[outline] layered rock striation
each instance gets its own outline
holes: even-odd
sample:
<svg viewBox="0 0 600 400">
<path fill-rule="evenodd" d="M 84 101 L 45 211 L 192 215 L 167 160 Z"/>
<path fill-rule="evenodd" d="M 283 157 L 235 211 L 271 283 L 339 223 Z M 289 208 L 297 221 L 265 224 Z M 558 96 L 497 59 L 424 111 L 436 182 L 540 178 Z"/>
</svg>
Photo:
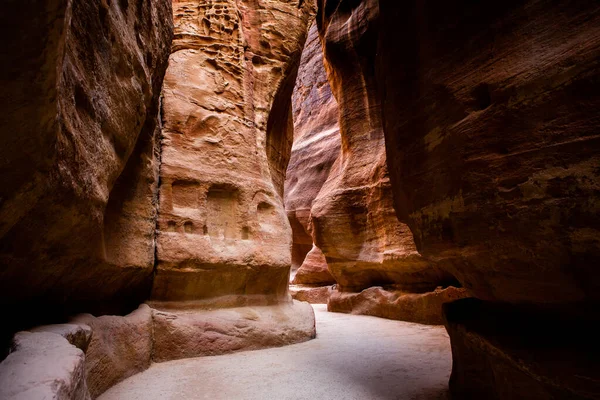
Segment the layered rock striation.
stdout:
<svg viewBox="0 0 600 400">
<path fill-rule="evenodd" d="M 282 197 L 284 176 L 291 149 L 293 130 L 290 100 L 309 21 L 315 12 L 310 2 L 292 1 L 237 2 L 232 0 L 216 1 L 178 1 L 174 3 L 175 39 L 164 86 L 160 207 L 157 241 L 157 271 L 152 292 L 152 299 L 162 301 L 208 300 L 222 298 L 229 305 L 254 301 L 271 303 L 286 299 L 290 263 L 291 230 L 284 211 Z"/>
<path fill-rule="evenodd" d="M 8 39 L 0 45 L 0 78 L 3 83 L 0 100 L 3 111 L 0 117 L 0 177 L 0 303 L 9 314 L 5 328 L 84 309 L 97 312 L 118 311 L 140 304 L 150 291 L 154 262 L 154 241 L 158 178 L 157 143 L 159 99 L 172 39 L 172 16 L 170 0 L 96 1 L 46 1 L 43 6 L 33 1 L 7 0 L 0 15 L 0 28 Z"/>
<path fill-rule="evenodd" d="M 595 266 L 600 258 L 599 180 L 600 140 L 598 134 L 600 95 L 598 61 L 600 53 L 599 4 L 593 1 L 554 3 L 549 1 L 499 2 L 481 5 L 429 2 L 425 8 L 420 2 L 395 3 L 381 0 L 380 39 L 375 58 L 380 99 L 385 99 L 383 114 L 389 164 L 398 215 L 412 228 L 420 252 L 425 256 L 438 260 L 478 297 L 484 300 L 548 306 L 600 300 L 598 275 Z M 388 35 L 399 25 L 404 26 L 404 35 Z"/>
<path fill-rule="evenodd" d="M 340 154 L 341 137 L 339 131 L 337 103 L 331 91 L 323 62 L 323 56 L 316 23 L 311 26 L 301 59 L 299 72 L 292 98 L 294 117 L 294 140 L 285 183 L 284 198 L 285 208 L 293 231 L 292 265 L 294 276 L 293 282 L 299 284 L 330 284 L 335 282 L 328 269 L 324 255 L 318 247 L 314 245 L 311 228 L 311 210 L 314 201 L 328 177 L 333 165 Z"/>
<path fill-rule="evenodd" d="M 313 204 L 312 211 L 312 225 L 314 241 L 324 254 L 331 272 L 342 291 L 359 291 L 371 286 L 390 285 L 412 291 L 433 290 L 447 278 L 430 262 L 423 259 L 418 253 L 409 227 L 399 222 L 395 214 L 390 183 L 387 169 L 380 101 L 377 96 L 372 60 L 377 50 L 377 22 L 379 15 L 376 1 L 360 3 L 354 10 L 346 9 L 351 6 L 344 1 L 334 9 L 322 3 L 316 20 L 323 45 L 325 64 L 332 90 L 339 105 L 339 119 L 341 139 L 341 153 Z"/>
<path fill-rule="evenodd" d="M 339 87 L 351 115 L 364 104 L 376 115 L 362 120 L 380 122 L 384 136 L 395 209 L 400 220 L 411 228 L 418 252 L 485 302 L 474 308 L 462 300 L 447 307 L 446 323 L 452 342 L 454 362 L 451 390 L 460 398 L 598 398 L 596 366 L 584 357 L 581 347 L 597 348 L 589 334 L 574 340 L 572 335 L 551 335 L 542 344 L 534 341 L 543 331 L 525 324 L 511 327 L 517 321 L 534 320 L 547 327 L 569 319 L 577 330 L 598 318 L 598 273 L 594 270 L 600 256 L 598 169 L 600 149 L 597 132 L 599 103 L 600 9 L 596 1 L 554 3 L 547 1 L 472 3 L 372 0 L 353 2 L 321 0 L 318 19 L 333 88 L 344 116 L 344 103 L 334 88 Z M 359 77 L 362 71 L 368 78 L 343 81 L 344 77 Z"/>
</svg>

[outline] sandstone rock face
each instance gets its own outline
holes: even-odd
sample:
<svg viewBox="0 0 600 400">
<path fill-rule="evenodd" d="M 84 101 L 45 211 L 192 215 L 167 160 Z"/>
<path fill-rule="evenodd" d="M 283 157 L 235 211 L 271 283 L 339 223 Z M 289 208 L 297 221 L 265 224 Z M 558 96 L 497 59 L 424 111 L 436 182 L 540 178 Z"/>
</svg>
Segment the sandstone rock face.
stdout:
<svg viewBox="0 0 600 400">
<path fill-rule="evenodd" d="M 333 285 L 327 286 L 320 286 L 298 285 L 290 285 L 290 288 L 289 288 L 291 296 L 296 300 L 310 303 L 311 304 L 327 304 L 331 295 L 333 292 Z"/>
<path fill-rule="evenodd" d="M 600 137 L 597 132 L 600 121 L 600 5 L 596 0 L 557 2 L 546 1 L 494 1 L 476 5 L 470 2 L 403 2 L 381 1 L 379 47 L 366 57 L 376 62 L 380 99 L 385 99 L 383 112 L 388 158 L 399 219 L 409 223 L 422 256 L 440 261 L 476 296 L 485 300 L 558 307 L 565 304 L 600 300 L 600 281 L 597 266 L 600 261 Z M 402 25 L 403 35 L 390 34 Z"/>
<path fill-rule="evenodd" d="M 85 352 L 86 352 L 92 337 L 92 330 L 90 326 L 83 324 L 56 324 L 54 325 L 47 325 L 34 328 L 29 331 L 33 333 L 44 332 L 57 334 L 66 339 L 69 343 Z"/>
<path fill-rule="evenodd" d="M 0 399 L 7 400 L 46 399 L 67 400 L 91 400 L 86 384 L 85 375 L 84 354 L 82 350 L 72 345 L 59 334 L 48 332 L 18 332 L 13 341 L 13 350 L 0 365 Z"/>
<path fill-rule="evenodd" d="M 453 276 L 480 299 L 512 306 L 477 325 L 487 312 L 460 310 L 448 317 L 447 328 L 452 339 L 454 363 L 451 390 L 459 398 L 598 398 L 596 365 L 587 361 L 575 334 L 553 337 L 551 342 L 537 343 L 562 320 L 561 313 L 597 318 L 600 280 L 595 267 L 600 259 L 599 185 L 600 141 L 597 132 L 600 102 L 600 6 L 597 1 L 567 2 L 534 1 L 473 3 L 467 2 L 366 0 L 355 2 L 320 0 L 318 22 L 325 44 L 332 85 L 344 116 L 366 104 L 376 113 L 369 122 L 381 117 L 395 206 L 399 219 L 411 227 L 420 254 Z M 545 328 L 536 330 L 526 324 L 528 318 L 511 318 L 512 313 L 526 313 L 527 308 L 550 311 L 540 322 Z M 365 87 L 361 95 L 345 77 L 360 76 L 351 69 L 358 64 L 372 79 L 354 79 Z M 346 111 L 336 90 L 358 105 Z M 582 332 L 587 331 L 578 320 L 573 323 Z M 583 346 L 598 349 L 592 339 Z"/>
<path fill-rule="evenodd" d="M 345 293 L 337 291 L 332 291 L 328 298 L 328 311 L 335 312 L 349 313 L 359 315 L 369 315 L 389 319 L 433 325 L 440 325 L 444 324 L 442 309 L 443 304 L 471 296 L 466 289 L 451 287 L 439 288 L 431 292 L 419 293 L 408 293 L 400 291 L 388 291 L 381 287 L 373 287 L 366 289 L 359 293 Z"/>
<path fill-rule="evenodd" d="M 286 177 L 284 194 L 285 208 L 293 231 L 292 265 L 293 273 L 304 264 L 305 258 L 310 251 L 321 253 L 314 245 L 310 227 L 310 212 L 314 201 L 328 177 L 335 160 L 339 157 L 341 137 L 339 132 L 337 103 L 331 91 L 323 62 L 323 55 L 316 24 L 312 24 L 302 55 L 297 79 L 292 98 L 294 118 L 294 142 Z M 333 279 L 328 271 L 324 257 L 315 258 L 313 253 L 310 264 L 303 267 L 300 273 L 304 278 L 302 283 L 309 283 L 311 272 L 318 271 L 319 275 L 328 274 L 327 283 L 333 283 Z M 317 278 L 316 283 L 321 283 L 322 278 Z"/>
<path fill-rule="evenodd" d="M 582 321 L 568 317 L 564 318 L 541 313 L 537 310 L 533 312 L 501 307 L 474 299 L 467 299 L 444 305 L 445 324 L 452 343 L 453 363 L 450 386 L 453 396 L 462 399 L 489 399 L 496 400 L 529 399 L 539 400 L 552 399 L 600 399 L 600 367 L 597 355 L 600 349 L 598 345 L 598 324 L 590 320 Z"/>
<path fill-rule="evenodd" d="M 323 285 L 329 285 L 335 283 L 335 281 L 328 269 L 326 258 L 320 249 L 314 244 L 312 248 L 306 256 L 300 268 L 297 272 L 292 282 L 296 284 Z"/>
<path fill-rule="evenodd" d="M 159 362 L 184 358 L 224 354 L 236 351 L 253 350 L 270 347 L 277 347 L 306 341 L 315 337 L 315 322 L 313 309 L 308 303 L 300 302 L 265 307 L 248 307 L 213 310 L 153 310 L 154 326 L 154 339 L 153 360 Z"/>
<path fill-rule="evenodd" d="M 315 10 L 309 1 L 275 1 L 243 2 L 227 0 L 208 1 L 174 1 L 175 37 L 169 68 L 165 79 L 159 227 L 157 242 L 158 267 L 152 294 L 153 299 L 170 301 L 206 299 L 229 295 L 264 296 L 275 302 L 288 298 L 287 287 L 290 264 L 291 231 L 283 207 L 282 195 L 285 170 L 291 149 L 292 135 L 291 95 L 308 24 Z"/>
<path fill-rule="evenodd" d="M 376 23 L 379 16 L 377 1 L 361 2 L 321 2 L 317 22 L 323 45 L 325 63 L 333 93 L 339 104 L 341 143 L 341 153 L 313 204 L 311 221 L 315 243 L 324 253 L 330 270 L 342 291 L 359 291 L 370 286 L 394 284 L 409 290 L 432 290 L 445 279 L 444 275 L 428 262 L 422 259 L 415 246 L 410 229 L 396 218 L 392 202 L 392 194 L 387 170 L 380 102 L 377 97 L 374 71 L 372 62 L 377 50 L 377 36 Z"/>
<path fill-rule="evenodd" d="M 159 98 L 172 36 L 171 9 L 169 0 L 89 1 L 45 1 L 43 6 L 33 0 L 3 1 L 0 26 L 7 38 L 0 47 L 0 78 L 3 83 L 0 102 L 3 111 L 0 119 L 0 177 L 0 304 L 15 315 L 8 319 L 10 325 L 19 325 L 15 319 L 39 321 L 42 316 L 82 309 L 102 311 L 138 303 L 149 292 L 154 260 L 154 240 L 157 174 L 155 136 L 157 127 Z"/>
<path fill-rule="evenodd" d="M 85 368 L 88 387 L 92 398 L 96 398 L 105 391 L 119 382 L 135 374 L 143 371 L 150 366 L 153 342 L 152 310 L 146 305 L 141 305 L 136 311 L 124 317 L 116 316 L 107 316 L 97 317 L 87 314 L 76 316 L 71 323 L 87 325 L 93 329 L 92 339 L 85 353 Z"/>
</svg>

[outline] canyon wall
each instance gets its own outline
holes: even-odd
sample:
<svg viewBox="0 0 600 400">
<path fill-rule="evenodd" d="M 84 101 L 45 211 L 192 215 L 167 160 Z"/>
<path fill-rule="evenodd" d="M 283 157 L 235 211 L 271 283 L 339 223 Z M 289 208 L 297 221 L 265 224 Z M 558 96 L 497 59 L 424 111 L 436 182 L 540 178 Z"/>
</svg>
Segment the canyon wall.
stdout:
<svg viewBox="0 0 600 400">
<path fill-rule="evenodd" d="M 316 22 L 309 29 L 307 40 L 302 54 L 298 76 L 292 98 L 294 118 L 294 141 L 286 178 L 284 203 L 293 234 L 292 261 L 292 270 L 295 274 L 293 282 L 300 284 L 330 284 L 335 282 L 328 269 L 324 255 L 318 247 L 314 245 L 310 224 L 311 210 L 314 201 L 328 177 L 334 163 L 340 154 L 341 139 L 338 122 L 338 108 L 327 79 Z"/>
<path fill-rule="evenodd" d="M 339 120 L 341 139 L 341 152 L 313 204 L 311 218 L 314 240 L 325 256 L 330 270 L 341 291 L 359 291 L 372 286 L 383 285 L 410 291 L 425 291 L 434 289 L 447 278 L 431 263 L 423 259 L 418 253 L 408 226 L 399 222 L 395 214 L 390 183 L 387 168 L 380 102 L 377 96 L 373 63 L 377 48 L 377 31 L 378 9 L 375 1 L 362 3 L 352 11 L 346 1 L 331 9 L 322 4 L 317 17 L 317 23 L 323 46 L 324 59 L 332 91 L 339 105 Z"/>
<path fill-rule="evenodd" d="M 229 305 L 243 305 L 249 302 L 272 303 L 286 299 L 290 266 L 291 231 L 283 206 L 283 183 L 293 138 L 291 97 L 303 45 L 315 8 L 309 1 L 271 1 L 245 2 L 224 0 L 220 1 L 174 1 L 175 38 L 164 88 L 160 199 L 157 241 L 157 271 L 151 297 L 157 301 L 214 301 Z"/>
<path fill-rule="evenodd" d="M 389 164 L 398 214 L 412 229 L 420 252 L 425 256 L 438 260 L 478 297 L 485 300 L 553 306 L 600 300 L 600 281 L 595 267 L 600 259 L 599 169 L 600 75 L 598 64 L 600 53 L 600 6 L 594 1 L 553 3 L 549 1 L 503 2 L 475 5 L 470 2 L 414 1 L 401 4 L 381 0 L 380 36 L 375 61 L 378 73 L 379 98 L 385 99 L 383 113 Z M 398 26 L 402 26 L 402 34 L 391 34 Z"/>
<path fill-rule="evenodd" d="M 394 206 L 400 220 L 411 228 L 420 255 L 460 282 L 478 298 L 446 304 L 446 325 L 451 338 L 454 362 L 450 384 L 452 393 L 460 398 L 599 398 L 597 362 L 584 355 L 595 348 L 599 276 L 595 268 L 600 258 L 599 179 L 600 68 L 600 7 L 596 1 L 496 1 L 484 3 L 468 2 L 365 0 L 359 2 L 320 0 L 317 20 L 324 45 L 329 76 L 344 119 L 363 109 L 362 118 L 349 128 L 367 132 L 371 126 L 380 127 L 384 135 Z M 342 154 L 347 145 L 343 135 Z"/>
<path fill-rule="evenodd" d="M 3 83 L 0 100 L 3 111 L 0 117 L 0 177 L 0 303 L 8 315 L 4 329 L 81 309 L 98 312 L 116 312 L 138 304 L 149 294 L 154 264 L 154 240 L 158 163 L 156 159 L 159 105 L 159 98 L 172 40 L 172 16 L 170 0 L 82 1 L 45 1 L 43 6 L 34 1 L 7 0 L 0 15 L 0 28 L 7 39 L 0 46 L 0 76 Z"/>
</svg>

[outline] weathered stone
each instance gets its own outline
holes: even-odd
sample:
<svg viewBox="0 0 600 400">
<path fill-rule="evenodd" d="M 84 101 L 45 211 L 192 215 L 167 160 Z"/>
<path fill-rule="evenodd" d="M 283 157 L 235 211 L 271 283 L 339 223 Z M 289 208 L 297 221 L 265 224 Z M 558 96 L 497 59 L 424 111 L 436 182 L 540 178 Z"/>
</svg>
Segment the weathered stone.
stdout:
<svg viewBox="0 0 600 400">
<path fill-rule="evenodd" d="M 333 289 L 333 286 L 319 286 L 297 285 L 290 285 L 290 293 L 293 299 L 310 303 L 311 304 L 327 304 Z"/>
<path fill-rule="evenodd" d="M 439 288 L 431 292 L 419 293 L 410 293 L 394 290 L 389 290 L 379 287 L 372 287 L 357 293 L 345 293 L 334 290 L 329 296 L 328 303 L 328 311 L 364 315 L 368 315 L 397 320 L 433 325 L 440 325 L 444 324 L 442 309 L 443 304 L 471 296 L 464 288 L 447 287 L 443 289 Z"/>
<path fill-rule="evenodd" d="M 12 353 L 0 364 L 0 399 L 7 400 L 52 399 L 61 400 L 87 400 L 91 398 L 86 385 L 85 374 L 85 357 L 83 351 L 72 345 L 61 335 L 49 332 L 19 332 L 14 336 Z"/>
<path fill-rule="evenodd" d="M 270 347 L 276 347 L 305 341 L 315 337 L 315 322 L 313 309 L 308 303 L 295 302 L 265 307 L 250 307 L 209 310 L 172 310 L 166 309 L 153 311 L 154 327 L 154 339 L 153 360 L 157 362 L 185 358 L 222 354 L 245 350 L 253 350 Z"/>
<path fill-rule="evenodd" d="M 422 1 L 381 1 L 379 46 L 364 56 L 376 64 L 380 102 L 384 98 L 383 115 L 389 163 L 398 214 L 412 229 L 421 255 L 438 261 L 479 298 L 492 301 L 560 307 L 568 302 L 577 310 L 580 302 L 600 301 L 600 281 L 597 266 L 600 262 L 600 137 L 597 130 L 600 123 L 600 4 L 593 0 L 556 2 L 548 1 L 493 1 L 484 3 L 429 1 L 425 7 Z M 403 34 L 394 34 L 401 25 Z"/>
<path fill-rule="evenodd" d="M 147 305 L 141 305 L 138 309 L 125 317 L 117 316 L 105 316 L 97 317 L 87 314 L 77 315 L 70 323 L 84 324 L 89 325 L 93 331 L 92 339 L 85 354 L 85 366 L 89 390 L 93 398 L 97 397 L 109 388 L 128 377 L 145 370 L 149 367 L 151 360 L 153 340 L 152 311 Z"/>
<path fill-rule="evenodd" d="M 34 328 L 29 331 L 34 333 L 39 332 L 46 332 L 58 334 L 67 340 L 71 344 L 85 352 L 86 352 L 92 337 L 92 330 L 90 326 L 83 324 L 57 324 L 53 325 L 47 325 Z"/>
<path fill-rule="evenodd" d="M 306 256 L 300 269 L 296 273 L 292 282 L 294 284 L 325 285 L 330 285 L 335 283 L 335 280 L 328 269 L 327 262 L 325 256 L 317 246 L 313 245 L 312 249 Z"/>
<path fill-rule="evenodd" d="M 376 0 L 329 5 L 339 2 L 321 2 L 317 23 L 323 44 L 325 64 L 332 90 L 339 104 L 341 143 L 341 153 L 313 204 L 311 221 L 315 243 L 325 255 L 329 268 L 341 291 L 359 291 L 374 285 L 397 284 L 408 290 L 432 290 L 448 278 L 430 262 L 423 259 L 417 251 L 410 229 L 398 221 L 393 208 L 391 187 L 388 177 L 380 102 L 377 96 L 373 60 L 377 51 L 377 22 L 379 15 Z"/>
<path fill-rule="evenodd" d="M 167 64 L 172 33 L 171 1 L 165 0 L 93 1 L 63 1 L 5 0 L 0 15 L 0 30 L 6 39 L 0 46 L 0 78 L 2 85 L 0 96 L 0 177 L 0 305 L 11 313 L 8 319 L 9 328 L 41 320 L 59 313 L 87 309 L 101 312 L 140 302 L 149 290 L 153 270 L 157 163 L 155 159 L 154 146 L 162 81 Z"/>
<path fill-rule="evenodd" d="M 286 177 L 284 195 L 285 208 L 292 228 L 293 236 L 292 259 L 292 274 L 301 267 L 307 255 L 313 247 L 313 241 L 310 229 L 310 214 L 313 202 L 327 179 L 332 166 L 340 153 L 340 137 L 338 121 L 338 107 L 329 85 L 323 61 L 322 51 L 316 24 L 312 24 L 302 55 L 297 79 L 292 99 L 294 118 L 294 142 Z M 320 271 L 327 271 L 327 266 L 323 257 Z M 316 266 L 312 264 L 312 271 Z M 329 281 L 334 279 L 329 277 Z"/>
<path fill-rule="evenodd" d="M 600 370 L 598 336 L 598 321 L 559 317 L 555 314 L 536 310 L 523 311 L 515 307 L 503 307 L 471 299 L 444 304 L 445 324 L 451 340 L 453 359 L 450 387 L 453 397 L 469 400 L 474 399 L 508 400 L 517 399 L 539 400 L 552 399 L 600 399 Z"/>
<path fill-rule="evenodd" d="M 283 207 L 282 194 L 284 177 L 292 140 L 291 95 L 308 24 L 315 10 L 311 2 L 289 1 L 240 2 L 229 0 L 207 1 L 174 2 L 175 37 L 164 89 L 164 121 L 162 151 L 159 228 L 157 243 L 158 265 L 151 298 L 162 301 L 195 300 L 231 295 L 265 296 L 275 301 L 288 300 L 287 287 L 290 264 L 291 231 Z"/>
</svg>

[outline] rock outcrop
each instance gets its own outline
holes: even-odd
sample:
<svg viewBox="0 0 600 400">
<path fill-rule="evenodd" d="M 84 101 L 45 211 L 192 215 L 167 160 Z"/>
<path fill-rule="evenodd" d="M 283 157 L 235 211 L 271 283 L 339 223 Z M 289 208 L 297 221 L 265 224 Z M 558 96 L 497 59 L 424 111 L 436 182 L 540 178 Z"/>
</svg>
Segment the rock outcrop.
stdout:
<svg viewBox="0 0 600 400">
<path fill-rule="evenodd" d="M 457 398 L 470 400 L 481 399 L 503 400 L 516 399 L 600 399 L 600 363 L 597 356 L 600 352 L 598 323 L 592 319 L 581 319 L 576 316 L 559 316 L 534 310 L 523 310 L 472 299 L 467 299 L 444 305 L 447 330 L 451 339 L 453 358 L 453 364 L 450 385 L 451 393 Z"/>
<path fill-rule="evenodd" d="M 150 290 L 154 261 L 154 239 L 158 164 L 156 158 L 156 140 L 160 93 L 172 40 L 171 5 L 169 0 L 92 1 L 56 1 L 9 0 L 2 3 L 0 29 L 7 39 L 0 46 L 0 78 L 2 82 L 0 128 L 0 262 L 0 304 L 9 314 L 2 329 L 7 329 L 78 310 L 119 312 L 141 302 Z"/>
<path fill-rule="evenodd" d="M 454 362 L 451 390 L 457 397 L 502 399 L 529 398 L 600 398 L 596 365 L 588 357 L 598 346 L 587 334 L 599 317 L 600 277 L 597 267 L 600 261 L 600 113 L 600 3 L 591 1 L 544 1 L 468 3 L 428 2 L 381 2 L 380 33 L 376 61 L 379 98 L 384 99 L 383 116 L 390 171 L 398 216 L 410 226 L 422 256 L 435 259 L 481 300 L 514 305 L 505 311 L 488 315 L 487 306 L 474 313 L 463 303 L 454 304 L 447 325 L 452 344 Z M 389 35 L 402 25 L 403 35 Z M 533 329 L 529 320 L 547 329 Z M 575 321 L 564 322 L 564 313 Z"/>
<path fill-rule="evenodd" d="M 244 351 L 283 346 L 310 340 L 316 336 L 314 313 L 311 306 L 306 303 L 295 302 L 265 307 L 246 307 L 209 310 L 162 309 L 153 311 L 154 324 L 153 329 L 154 340 L 153 361 L 158 362 L 186 358 L 224 354 L 239 351 Z"/>
<path fill-rule="evenodd" d="M 177 302 L 178 309 L 156 309 L 144 304 L 126 317 L 105 315 L 97 318 L 89 314 L 81 314 L 71 319 L 69 324 L 48 325 L 17 333 L 12 340 L 11 353 L 0 364 L 0 399 L 37 399 L 84 400 L 97 398 L 108 389 L 127 378 L 145 370 L 154 362 L 163 362 L 171 360 L 282 346 L 310 340 L 316 336 L 313 308 L 308 303 L 292 302 L 265 307 L 248 307 L 221 309 L 199 309 L 184 302 Z"/>
<path fill-rule="evenodd" d="M 287 289 L 290 265 L 291 230 L 284 211 L 282 198 L 284 176 L 291 149 L 293 131 L 291 108 L 291 98 L 302 48 L 314 10 L 312 2 L 296 1 L 239 2 L 231 0 L 174 2 L 175 38 L 169 67 L 165 79 L 159 227 L 157 239 L 157 270 L 152 293 L 153 299 L 164 301 L 200 300 L 236 296 L 242 306 L 249 298 L 269 304 L 288 299 Z"/>
<path fill-rule="evenodd" d="M 350 14 L 347 9 L 350 3 L 344 2 L 330 9 L 322 3 L 316 20 L 323 44 L 325 63 L 332 90 L 339 105 L 341 143 L 341 153 L 313 204 L 311 221 L 315 243 L 326 257 L 329 268 L 341 291 L 358 291 L 372 286 L 393 284 L 403 289 L 415 291 L 433 290 L 447 278 L 429 262 L 423 259 L 417 252 L 410 229 L 398 221 L 392 203 L 392 194 L 387 170 L 380 102 L 377 97 L 373 60 L 377 50 L 377 29 L 378 9 L 375 0 L 359 4 Z"/>
<path fill-rule="evenodd" d="M 153 351 L 153 325 L 152 310 L 146 305 L 141 305 L 138 309 L 126 316 L 107 316 L 95 317 L 89 314 L 82 314 L 75 317 L 70 323 L 91 327 L 92 333 L 91 341 L 85 352 L 85 366 L 87 385 L 92 398 L 96 398 L 105 391 L 119 382 L 131 376 L 147 369 L 151 363 Z"/>
<path fill-rule="evenodd" d="M 454 359 L 452 393 L 462 398 L 598 398 L 596 366 L 589 363 L 573 335 L 567 335 L 563 344 L 538 345 L 526 326 L 511 325 L 520 319 L 510 318 L 511 313 L 529 315 L 548 328 L 569 314 L 579 328 L 583 319 L 598 320 L 599 278 L 595 267 L 600 260 L 599 186 L 600 142 L 597 132 L 600 104 L 600 7 L 597 2 L 497 1 L 478 4 L 471 2 L 365 0 L 355 2 L 320 0 L 318 21 L 323 38 L 331 81 L 343 115 L 353 115 L 362 106 L 374 114 L 363 113 L 363 123 L 383 127 L 392 190 L 397 216 L 413 230 L 417 251 L 489 305 L 503 304 L 506 310 L 486 319 L 485 312 L 471 312 L 463 301 L 448 305 L 447 327 L 452 341 Z M 542 365 L 531 361 L 544 356 Z"/>
<path fill-rule="evenodd" d="M 294 140 L 286 177 L 284 195 L 285 208 L 292 228 L 293 236 L 292 259 L 292 269 L 295 284 L 330 284 L 335 282 L 328 270 L 325 258 L 320 250 L 314 245 L 310 225 L 311 208 L 314 201 L 328 177 L 334 163 L 340 154 L 341 139 L 339 131 L 337 103 L 331 91 L 323 62 L 323 56 L 316 23 L 311 26 L 302 55 L 297 79 L 293 94 Z"/>
<path fill-rule="evenodd" d="M 384 318 L 431 325 L 444 325 L 443 305 L 470 296 L 467 290 L 450 286 L 423 293 L 413 293 L 400 291 L 388 290 L 381 287 L 372 287 L 364 290 L 359 293 L 349 293 L 333 291 L 328 295 L 328 311 L 374 316 Z"/>
<path fill-rule="evenodd" d="M 598 134 L 600 98 L 600 5 L 594 0 L 555 3 L 548 1 L 504 2 L 499 0 L 484 4 L 433 2 L 381 2 L 379 46 L 369 59 L 377 64 L 379 99 L 385 98 L 383 113 L 389 164 L 398 215 L 411 227 L 421 255 L 438 260 L 481 300 L 548 306 L 600 300 L 600 281 L 596 266 L 600 261 L 600 169 L 600 138 Z M 402 25 L 403 35 L 391 35 Z"/>
<path fill-rule="evenodd" d="M 71 400 L 87 400 L 91 399 L 86 383 L 85 374 L 85 353 L 59 334 L 50 332 L 19 332 L 13 339 L 12 353 L 0 364 L 0 398 L 5 400 L 42 399 Z"/>
<path fill-rule="evenodd" d="M 312 285 L 290 285 L 290 288 L 289 288 L 291 296 L 296 300 L 313 304 L 328 304 L 329 299 L 333 291 L 333 285 L 328 286 Z"/>
</svg>

